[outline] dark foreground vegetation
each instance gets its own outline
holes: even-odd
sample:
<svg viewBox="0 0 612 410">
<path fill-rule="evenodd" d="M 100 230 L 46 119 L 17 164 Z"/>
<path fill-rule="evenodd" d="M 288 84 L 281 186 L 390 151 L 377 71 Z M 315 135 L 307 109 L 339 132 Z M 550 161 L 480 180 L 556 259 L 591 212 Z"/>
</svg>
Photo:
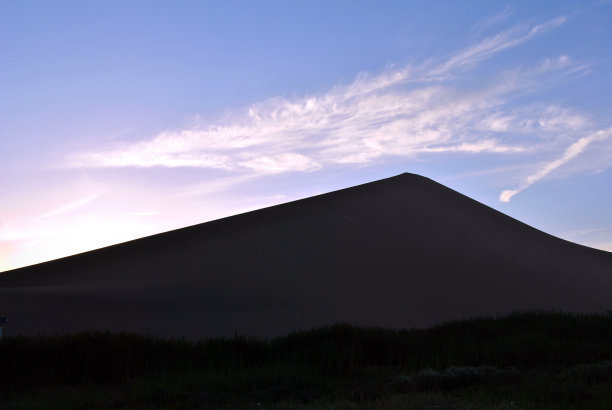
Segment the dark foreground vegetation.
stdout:
<svg viewBox="0 0 612 410">
<path fill-rule="evenodd" d="M 500 409 L 579 409 L 612 408 L 612 316 L 527 312 L 499 318 L 486 318 L 452 322 L 421 330 L 394 330 L 337 325 L 296 333 L 270 341 L 240 337 L 193 342 L 174 339 L 166 340 L 129 334 L 92 333 L 33 337 L 6 337 L 0 341 L 0 408 L 101 408 L 151 408 L 178 409 L 189 408 L 290 409 L 389 409 L 393 408 Z"/>
</svg>

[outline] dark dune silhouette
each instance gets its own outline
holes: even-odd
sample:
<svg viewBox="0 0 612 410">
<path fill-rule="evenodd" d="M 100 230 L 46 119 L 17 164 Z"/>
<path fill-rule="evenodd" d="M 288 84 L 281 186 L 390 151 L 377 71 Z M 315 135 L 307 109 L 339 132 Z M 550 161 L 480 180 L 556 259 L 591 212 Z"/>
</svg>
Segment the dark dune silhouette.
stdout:
<svg viewBox="0 0 612 410">
<path fill-rule="evenodd" d="M 240 334 L 269 337 L 316 326 L 341 322 L 388 327 L 422 326 L 458 318 L 503 314 L 516 310 L 539 309 L 603 313 L 612 308 L 612 254 L 574 244 L 535 229 L 426 178 L 411 174 L 403 175 L 157 235 L 0 274 L 0 314 L 11 319 L 4 331 L 8 335 L 90 330 L 132 331 L 162 336 L 185 336 L 191 338 Z"/>
</svg>

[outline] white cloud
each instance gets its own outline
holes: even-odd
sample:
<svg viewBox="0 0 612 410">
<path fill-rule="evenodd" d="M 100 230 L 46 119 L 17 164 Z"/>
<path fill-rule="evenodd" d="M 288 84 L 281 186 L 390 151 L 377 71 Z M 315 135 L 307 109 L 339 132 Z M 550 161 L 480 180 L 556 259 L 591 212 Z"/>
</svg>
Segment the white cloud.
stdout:
<svg viewBox="0 0 612 410">
<path fill-rule="evenodd" d="M 504 190 L 500 193 L 499 200 L 502 202 L 509 202 L 511 198 L 515 195 L 520 192 L 520 189 L 516 189 L 512 190 Z"/>
<path fill-rule="evenodd" d="M 269 156 L 256 156 L 252 159 L 241 162 L 240 165 L 244 167 L 249 168 L 262 173 L 274 173 L 292 171 L 312 171 L 321 167 L 319 163 L 304 155 L 295 153 L 285 153 Z"/>
<path fill-rule="evenodd" d="M 512 197 L 543 178 L 551 172 L 568 162 L 583 152 L 592 142 L 609 138 L 612 134 L 612 127 L 607 129 L 598 131 L 585 137 L 580 138 L 569 146 L 561 157 L 551 162 L 545 164 L 544 166 L 534 173 L 530 175 L 516 188 L 502 191 L 499 197 L 500 201 L 505 202 L 509 202 Z"/>
<path fill-rule="evenodd" d="M 541 65 L 541 69 L 546 70 L 553 68 L 553 69 L 558 68 L 563 68 L 569 65 L 570 63 L 570 58 L 566 55 L 562 55 L 555 59 L 547 58 L 546 58 Z"/>
<path fill-rule="evenodd" d="M 526 148 L 518 146 L 506 146 L 499 143 L 498 141 L 490 139 L 478 141 L 472 143 L 462 143 L 462 144 L 450 147 L 430 147 L 425 149 L 424 152 L 462 152 L 471 153 L 488 152 L 499 153 L 518 152 L 525 151 Z"/>
<path fill-rule="evenodd" d="M 565 23 L 566 17 L 558 17 L 542 24 L 518 26 L 487 38 L 437 64 L 426 62 L 418 66 L 408 66 L 387 70 L 377 75 L 362 73 L 350 84 L 337 86 L 325 93 L 294 99 L 273 98 L 250 106 L 245 112 L 224 123 L 162 132 L 150 140 L 122 144 L 99 151 L 79 154 L 70 159 L 70 167 L 189 167 L 224 170 L 240 176 L 290 172 L 312 172 L 334 164 L 370 164 L 394 156 L 413 157 L 443 153 L 469 154 L 490 153 L 501 155 L 523 155 L 542 149 L 556 152 L 568 140 L 575 139 L 589 127 L 589 117 L 557 104 L 532 104 L 517 107 L 513 99 L 523 91 L 532 91 L 541 82 L 550 80 L 555 72 L 564 73 L 574 72 L 578 67 L 568 55 L 562 55 L 543 59 L 532 68 L 499 73 L 495 81 L 483 82 L 486 86 L 466 92 L 461 85 L 461 73 L 500 52 L 520 45 Z M 583 137 L 569 146 L 561 158 L 549 163 L 528 177 L 517 188 L 504 190 L 500 195 L 500 200 L 506 202 L 518 193 L 581 153 L 595 137 Z M 506 10 L 492 20 L 492 24 L 505 18 Z"/>
<path fill-rule="evenodd" d="M 503 21 L 507 19 L 512 13 L 510 6 L 506 6 L 506 7 L 503 11 L 484 20 L 478 23 L 473 28 L 478 31 L 484 30 L 498 24 Z"/>
<path fill-rule="evenodd" d="M 588 116 L 573 111 L 555 104 L 548 105 L 538 104 L 532 104 L 530 105 L 516 108 L 510 111 L 492 111 L 481 120 L 476 126 L 477 130 L 482 132 L 503 133 L 513 133 L 515 141 L 522 135 L 537 135 L 538 138 L 544 140 L 559 139 L 560 135 L 581 132 L 589 126 L 590 121 Z"/>
<path fill-rule="evenodd" d="M 470 134 L 478 122 L 487 117 L 489 110 L 499 105 L 496 99 L 504 95 L 490 90 L 479 93 L 460 94 L 451 87 L 426 87 L 409 90 L 398 88 L 386 89 L 396 76 L 384 74 L 382 80 L 375 78 L 365 80 L 361 77 L 349 86 L 335 89 L 324 95 L 293 101 L 274 99 L 254 105 L 248 109 L 248 115 L 237 123 L 198 129 L 162 133 L 151 140 L 134 144 L 125 144 L 113 149 L 79 155 L 70 165 L 81 167 L 123 167 L 127 166 L 148 167 L 152 166 L 213 168 L 238 171 L 250 170 L 268 172 L 311 171 L 319 169 L 326 164 L 369 161 L 389 155 L 413 155 L 423 152 L 519 152 L 524 148 L 512 147 L 499 139 Z"/>
</svg>

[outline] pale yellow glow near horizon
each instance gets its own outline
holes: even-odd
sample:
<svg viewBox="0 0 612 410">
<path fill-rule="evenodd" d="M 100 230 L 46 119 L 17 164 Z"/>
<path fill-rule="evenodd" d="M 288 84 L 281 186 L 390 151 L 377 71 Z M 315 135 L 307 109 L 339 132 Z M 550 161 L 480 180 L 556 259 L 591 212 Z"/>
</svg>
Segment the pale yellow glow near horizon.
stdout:
<svg viewBox="0 0 612 410">
<path fill-rule="evenodd" d="M 30 239 L 22 241 L 17 245 L 12 246 L 12 250 L 0 258 L 0 271 L 10 270 L 60 258 L 128 241 L 152 234 L 152 227 L 145 224 L 138 220 L 111 220 L 102 218 L 82 217 L 64 225 L 59 229 L 45 229 L 40 231 Z"/>
<path fill-rule="evenodd" d="M 4 252 L 0 247 L 0 272 L 3 272 L 7 270 L 13 269 L 13 267 L 9 264 L 7 254 L 7 252 Z"/>
<path fill-rule="evenodd" d="M 0 235 L 0 272 L 15 269 L 77 254 L 176 229 L 277 204 L 287 199 L 283 196 L 255 198 L 232 207 L 220 202 L 218 205 L 198 206 L 194 209 L 180 206 L 174 210 L 165 212 L 153 210 L 131 211 L 106 211 L 102 209 L 77 211 L 62 213 L 55 212 L 53 218 L 34 217 L 20 227 L 4 232 L 4 238 Z"/>
</svg>

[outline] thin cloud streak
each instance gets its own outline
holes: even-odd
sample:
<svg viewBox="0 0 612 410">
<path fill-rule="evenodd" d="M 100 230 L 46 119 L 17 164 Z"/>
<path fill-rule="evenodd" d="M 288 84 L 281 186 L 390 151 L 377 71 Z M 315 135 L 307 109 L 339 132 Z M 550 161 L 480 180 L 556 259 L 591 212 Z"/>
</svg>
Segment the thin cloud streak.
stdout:
<svg viewBox="0 0 612 410">
<path fill-rule="evenodd" d="M 582 153 L 592 142 L 607 139 L 612 135 L 612 126 L 609 128 L 604 130 L 600 130 L 588 136 L 580 138 L 568 147 L 561 158 L 548 163 L 536 172 L 530 175 L 515 189 L 511 189 L 502 191 L 498 199 L 503 202 L 509 202 L 512 197 L 540 180 L 553 171 Z"/>
<path fill-rule="evenodd" d="M 464 66 L 474 64 L 489 58 L 503 50 L 518 46 L 536 36 L 558 27 L 565 23 L 567 17 L 561 16 L 542 24 L 534 26 L 526 34 L 520 34 L 521 28 L 516 28 L 502 32 L 494 36 L 487 38 L 478 44 L 473 46 L 449 59 L 447 62 L 432 70 L 430 74 L 434 76 L 439 75 L 443 75 L 454 69 Z"/>
<path fill-rule="evenodd" d="M 474 30 L 481 31 L 498 24 L 503 21 L 507 19 L 512 13 L 510 6 L 506 6 L 506 7 L 501 13 L 492 16 L 482 21 L 474 26 Z"/>
<path fill-rule="evenodd" d="M 102 194 L 94 194 L 63 206 L 59 207 L 41 215 L 36 219 L 41 220 L 60 215 L 68 213 L 76 210 L 85 206 L 99 197 Z"/>
</svg>

